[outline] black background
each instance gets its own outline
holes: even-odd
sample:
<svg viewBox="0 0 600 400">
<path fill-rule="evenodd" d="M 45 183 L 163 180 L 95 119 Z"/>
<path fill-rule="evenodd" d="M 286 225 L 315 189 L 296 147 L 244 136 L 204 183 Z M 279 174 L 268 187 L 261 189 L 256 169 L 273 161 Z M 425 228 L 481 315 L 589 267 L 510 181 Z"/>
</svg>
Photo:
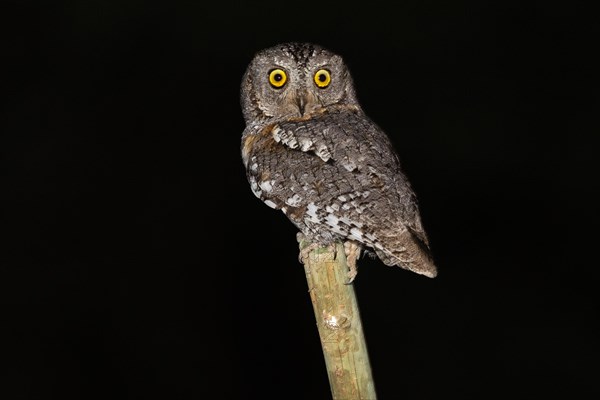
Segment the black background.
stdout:
<svg viewBox="0 0 600 400">
<path fill-rule="evenodd" d="M 254 52 L 284 41 L 313 41 L 340 53 L 350 66 L 364 111 L 391 136 L 417 194 L 440 274 L 433 280 L 363 257 L 355 284 L 380 399 L 501 398 L 541 398 L 551 394 L 571 398 L 598 395 L 598 262 L 585 254 L 590 235 L 576 221 L 591 226 L 597 210 L 586 211 L 598 180 L 586 177 L 596 149 L 580 137 L 598 134 L 591 126 L 598 116 L 596 69 L 590 63 L 597 28 L 573 2 L 406 1 L 388 5 L 371 1 L 360 4 L 306 2 L 220 3 L 173 1 L 158 3 L 131 1 L 3 2 L 3 63 L 0 153 L 2 202 L 1 278 L 3 391 L 12 399 L 198 398 L 329 399 L 331 394 L 292 224 L 253 196 L 246 181 L 239 150 L 243 121 L 239 104 L 239 83 Z"/>
</svg>

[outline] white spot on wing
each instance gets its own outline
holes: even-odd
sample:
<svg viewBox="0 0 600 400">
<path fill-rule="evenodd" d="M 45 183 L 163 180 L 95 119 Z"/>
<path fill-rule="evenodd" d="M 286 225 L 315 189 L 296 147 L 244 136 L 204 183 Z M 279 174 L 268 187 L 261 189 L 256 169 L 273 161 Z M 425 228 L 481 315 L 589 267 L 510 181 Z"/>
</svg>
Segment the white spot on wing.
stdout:
<svg viewBox="0 0 600 400">
<path fill-rule="evenodd" d="M 352 220 L 346 217 L 343 217 L 339 219 L 341 220 L 341 221 L 350 226 L 357 226 L 355 227 L 361 228 L 363 225 L 363 223 Z"/>
<path fill-rule="evenodd" d="M 294 149 L 298 147 L 298 142 L 292 131 L 286 131 L 282 130 L 279 126 L 275 126 L 272 131 L 272 135 L 275 141 L 279 143 L 280 142 Z"/>
<path fill-rule="evenodd" d="M 300 139 L 300 148 L 302 151 L 306 151 L 311 147 L 313 143 L 311 139 L 304 137 Z"/>
<path fill-rule="evenodd" d="M 275 182 L 272 180 L 265 180 L 260 183 L 260 188 L 265 191 L 268 192 L 272 191 L 273 188 L 272 185 Z"/>
<path fill-rule="evenodd" d="M 334 227 L 338 226 L 339 220 L 339 218 L 332 214 L 328 214 L 325 219 L 326 223 L 331 226 Z"/>
<path fill-rule="evenodd" d="M 260 198 L 261 194 L 262 196 L 262 191 L 260 190 L 258 185 L 254 176 L 250 176 L 249 179 L 251 189 L 255 196 Z"/>
<path fill-rule="evenodd" d="M 294 195 L 286 200 L 286 204 L 291 205 L 289 206 L 295 207 L 299 205 L 302 200 L 302 196 L 301 198 L 298 194 L 294 194 Z"/>
<path fill-rule="evenodd" d="M 331 154 L 329 150 L 326 145 L 320 145 L 317 149 L 315 153 L 324 161 L 326 162 L 331 158 Z"/>
<path fill-rule="evenodd" d="M 320 208 L 317 206 L 312 202 L 307 205 L 307 209 L 306 214 L 310 217 L 310 221 L 313 222 L 318 223 L 321 221 L 320 220 L 317 215 L 317 210 Z"/>
<path fill-rule="evenodd" d="M 350 237 L 360 241 L 362 240 L 362 236 L 363 236 L 362 232 L 356 228 L 352 227 L 350 231 Z"/>
<path fill-rule="evenodd" d="M 274 139 L 278 144 L 281 140 L 281 136 L 280 135 L 281 129 L 279 126 L 275 126 L 272 131 L 272 134 Z"/>
<path fill-rule="evenodd" d="M 277 208 L 276 204 L 272 201 L 267 199 L 268 200 L 264 200 L 264 203 L 268 206 L 275 209 Z"/>
<path fill-rule="evenodd" d="M 339 218 L 335 215 L 330 213 L 326 216 L 325 220 L 326 224 L 330 226 L 331 227 L 331 231 L 335 233 L 340 235 L 345 236 L 349 233 L 347 231 L 344 227 L 340 222 L 342 218 Z"/>
<path fill-rule="evenodd" d="M 286 143 L 290 148 L 294 149 L 298 147 L 298 143 L 295 137 L 292 136 Z"/>
<path fill-rule="evenodd" d="M 345 237 L 349 233 L 345 230 L 341 228 L 343 227 L 338 226 L 332 228 L 332 231 Z"/>
<path fill-rule="evenodd" d="M 348 161 L 350 160 L 345 160 L 345 161 L 343 164 L 343 165 L 346 170 L 350 172 L 354 171 L 357 167 L 357 165 L 352 162 Z"/>
</svg>

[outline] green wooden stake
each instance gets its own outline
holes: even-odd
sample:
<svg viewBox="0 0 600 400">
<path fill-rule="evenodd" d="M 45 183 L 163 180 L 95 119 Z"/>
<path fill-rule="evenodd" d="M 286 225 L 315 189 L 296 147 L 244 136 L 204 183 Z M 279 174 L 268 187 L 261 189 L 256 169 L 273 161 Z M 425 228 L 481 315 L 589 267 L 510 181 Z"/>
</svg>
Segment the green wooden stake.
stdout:
<svg viewBox="0 0 600 400">
<path fill-rule="evenodd" d="M 348 268 L 343 244 L 339 243 L 332 247 L 316 248 L 309 252 L 303 261 L 311 299 L 315 315 L 332 393 L 334 400 L 376 400 L 376 396 L 369 359 L 353 285 L 348 283 Z M 310 245 L 305 241 L 300 239 L 300 248 L 301 252 Z"/>
</svg>

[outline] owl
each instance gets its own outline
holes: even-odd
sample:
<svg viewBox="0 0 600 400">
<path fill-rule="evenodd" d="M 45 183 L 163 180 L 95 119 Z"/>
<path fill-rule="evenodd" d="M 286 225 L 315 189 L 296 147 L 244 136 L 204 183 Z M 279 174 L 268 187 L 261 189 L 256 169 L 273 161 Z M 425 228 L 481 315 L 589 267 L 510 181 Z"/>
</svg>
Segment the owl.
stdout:
<svg viewBox="0 0 600 400">
<path fill-rule="evenodd" d="M 356 275 L 356 260 L 362 252 L 374 254 L 386 265 L 399 267 L 433 278 L 438 274 L 431 253 L 428 239 L 421 220 L 416 195 L 402 170 L 398 155 L 385 132 L 366 115 L 358 102 L 350 72 L 342 57 L 320 46 L 309 43 L 286 43 L 258 51 L 248 66 L 241 83 L 241 106 L 246 125 L 241 139 L 241 153 L 251 191 L 269 207 L 283 212 L 298 229 L 301 236 L 314 246 L 328 246 L 342 241 L 348 258 L 350 282 Z"/>
</svg>

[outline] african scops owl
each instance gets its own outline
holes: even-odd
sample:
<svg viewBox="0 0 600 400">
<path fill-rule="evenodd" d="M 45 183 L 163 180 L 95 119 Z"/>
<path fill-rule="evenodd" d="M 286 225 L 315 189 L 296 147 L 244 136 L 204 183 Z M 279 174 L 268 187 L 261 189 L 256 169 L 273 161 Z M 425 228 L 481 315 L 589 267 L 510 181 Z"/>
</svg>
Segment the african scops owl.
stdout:
<svg viewBox="0 0 600 400">
<path fill-rule="evenodd" d="M 401 168 L 398 156 L 386 134 L 366 116 L 358 102 L 349 70 L 340 56 L 317 45 L 305 43 L 286 43 L 260 51 L 255 55 L 244 74 L 241 87 L 241 104 L 246 125 L 242 138 L 241 152 L 252 192 L 267 205 L 284 213 L 310 243 L 325 246 L 340 240 L 358 256 L 361 250 L 373 252 L 388 266 L 394 265 L 430 277 L 435 277 L 437 273 L 430 251 L 428 239 L 421 222 L 416 196 Z M 355 258 L 348 260 L 352 262 L 351 280 L 356 273 Z"/>
</svg>

